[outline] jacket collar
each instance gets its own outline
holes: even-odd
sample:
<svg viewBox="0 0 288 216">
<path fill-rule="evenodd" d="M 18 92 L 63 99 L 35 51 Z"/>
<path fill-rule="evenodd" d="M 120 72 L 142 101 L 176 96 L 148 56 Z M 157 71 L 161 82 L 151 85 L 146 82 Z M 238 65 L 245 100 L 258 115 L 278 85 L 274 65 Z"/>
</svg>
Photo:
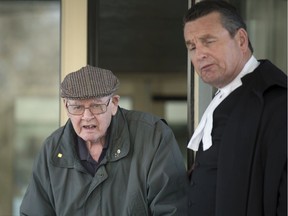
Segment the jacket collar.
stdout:
<svg viewBox="0 0 288 216">
<path fill-rule="evenodd" d="M 285 88 L 287 88 L 287 77 L 284 72 L 283 72 L 269 61 L 270 60 L 259 60 L 260 64 L 254 71 L 254 72 L 248 74 L 242 78 L 243 83 L 246 83 L 251 86 L 254 91 L 259 93 L 260 92 L 264 92 L 269 88 L 272 86 L 277 86 Z M 254 81 L 249 83 L 249 80 L 253 80 Z"/>
</svg>

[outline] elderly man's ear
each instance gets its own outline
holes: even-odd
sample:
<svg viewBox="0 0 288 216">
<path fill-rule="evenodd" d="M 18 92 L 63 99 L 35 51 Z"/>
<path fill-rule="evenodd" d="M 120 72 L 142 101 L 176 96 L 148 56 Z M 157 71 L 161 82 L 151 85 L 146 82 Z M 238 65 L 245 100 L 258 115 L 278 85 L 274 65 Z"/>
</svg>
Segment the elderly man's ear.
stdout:
<svg viewBox="0 0 288 216">
<path fill-rule="evenodd" d="M 115 115 L 118 109 L 119 102 L 120 100 L 120 96 L 119 95 L 116 95 L 112 96 L 112 100 L 111 98 L 112 102 L 111 100 L 113 106 L 112 109 L 112 115 Z"/>
</svg>

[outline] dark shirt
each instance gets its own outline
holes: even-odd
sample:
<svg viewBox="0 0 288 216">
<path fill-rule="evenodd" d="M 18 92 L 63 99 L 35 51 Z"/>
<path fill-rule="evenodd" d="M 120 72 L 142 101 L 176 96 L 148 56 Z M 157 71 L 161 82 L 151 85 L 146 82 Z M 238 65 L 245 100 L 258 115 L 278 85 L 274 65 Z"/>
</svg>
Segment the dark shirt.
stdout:
<svg viewBox="0 0 288 216">
<path fill-rule="evenodd" d="M 209 216 L 214 216 L 215 214 L 216 195 L 217 173 L 218 154 L 221 142 L 222 135 L 225 131 L 226 124 L 236 104 L 242 88 L 240 87 L 232 92 L 228 97 L 224 99 L 222 103 L 214 110 L 213 117 L 212 141 L 213 145 L 207 150 L 203 152 L 203 146 L 202 142 L 200 143 L 199 150 L 197 151 L 193 170 L 190 179 L 190 185 L 189 194 L 190 206 L 189 213 L 190 215 Z"/>
<path fill-rule="evenodd" d="M 82 138 L 78 137 L 78 144 L 76 149 L 82 165 L 92 176 L 94 176 L 102 160 L 106 154 L 106 152 L 108 148 L 108 143 L 107 140 L 102 150 L 102 152 L 100 156 L 98 161 L 95 161 L 90 154 L 87 148 L 86 143 Z"/>
</svg>

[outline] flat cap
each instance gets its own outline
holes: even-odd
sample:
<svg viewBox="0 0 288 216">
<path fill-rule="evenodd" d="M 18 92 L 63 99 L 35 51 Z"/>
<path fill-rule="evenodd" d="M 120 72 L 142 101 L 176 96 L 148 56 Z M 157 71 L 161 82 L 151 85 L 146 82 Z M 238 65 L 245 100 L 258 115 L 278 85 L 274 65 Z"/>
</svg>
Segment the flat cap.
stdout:
<svg viewBox="0 0 288 216">
<path fill-rule="evenodd" d="M 61 91 L 60 95 L 62 98 L 73 99 L 80 99 L 99 98 L 104 97 L 110 95 L 115 92 L 118 88 L 120 83 L 117 77 L 109 70 L 104 69 L 88 65 L 76 71 L 68 74 L 64 79 L 60 86 Z"/>
</svg>

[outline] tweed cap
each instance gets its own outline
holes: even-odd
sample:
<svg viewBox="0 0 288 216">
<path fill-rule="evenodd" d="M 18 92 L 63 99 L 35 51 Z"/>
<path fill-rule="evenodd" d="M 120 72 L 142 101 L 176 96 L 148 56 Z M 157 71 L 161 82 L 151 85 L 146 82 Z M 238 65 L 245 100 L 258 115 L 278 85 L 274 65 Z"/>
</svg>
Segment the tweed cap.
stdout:
<svg viewBox="0 0 288 216">
<path fill-rule="evenodd" d="M 104 69 L 88 65 L 83 67 L 77 71 L 71 73 L 66 76 L 60 86 L 61 91 L 60 95 L 62 98 L 73 99 L 80 99 L 99 98 L 104 97 L 110 95 L 115 92 L 118 88 L 120 83 L 117 77 L 109 70 Z"/>
</svg>

